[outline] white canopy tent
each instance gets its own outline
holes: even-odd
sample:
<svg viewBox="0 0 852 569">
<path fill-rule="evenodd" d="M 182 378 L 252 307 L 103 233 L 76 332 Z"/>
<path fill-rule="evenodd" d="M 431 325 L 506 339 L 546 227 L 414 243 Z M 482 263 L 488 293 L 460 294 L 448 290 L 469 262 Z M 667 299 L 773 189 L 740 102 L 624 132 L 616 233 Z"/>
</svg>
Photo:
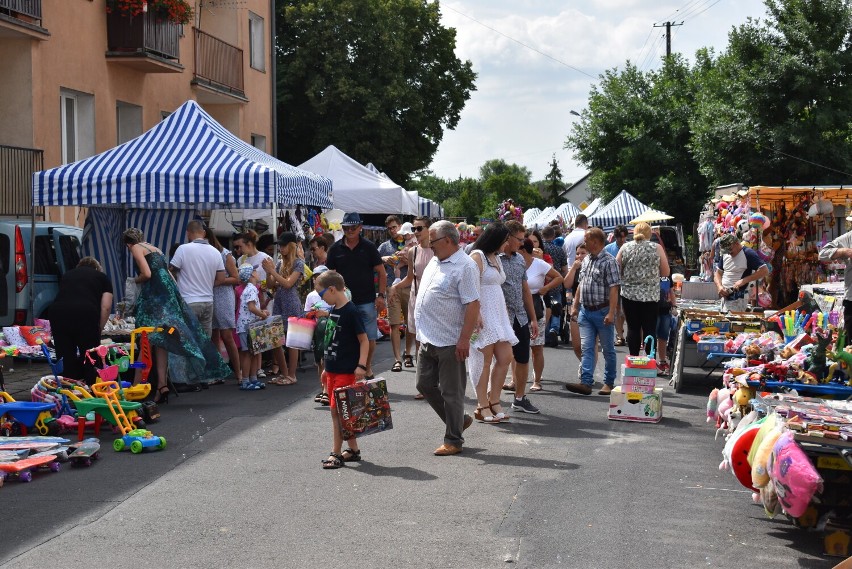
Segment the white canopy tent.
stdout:
<svg viewBox="0 0 852 569">
<path fill-rule="evenodd" d="M 535 219 L 542 213 L 541 209 L 537 208 L 531 208 L 525 211 L 524 210 L 523 222 L 525 226 L 530 227 Z"/>
<path fill-rule="evenodd" d="M 601 199 L 602 198 L 597 197 L 584 209 L 580 212 L 589 217 L 597 211 L 605 205 Z"/>
<path fill-rule="evenodd" d="M 561 218 L 565 224 L 570 224 L 580 212 L 572 203 L 566 202 L 557 207 L 551 214 L 547 215 L 543 214 L 536 218 L 534 223 L 537 229 L 541 229 L 557 218 Z"/>
<path fill-rule="evenodd" d="M 386 176 L 362 165 L 332 145 L 302 164 L 298 168 L 324 176 L 332 180 L 334 208 L 349 212 L 356 212 L 364 214 L 404 214 L 417 215 L 419 211 L 418 199 Z"/>
</svg>

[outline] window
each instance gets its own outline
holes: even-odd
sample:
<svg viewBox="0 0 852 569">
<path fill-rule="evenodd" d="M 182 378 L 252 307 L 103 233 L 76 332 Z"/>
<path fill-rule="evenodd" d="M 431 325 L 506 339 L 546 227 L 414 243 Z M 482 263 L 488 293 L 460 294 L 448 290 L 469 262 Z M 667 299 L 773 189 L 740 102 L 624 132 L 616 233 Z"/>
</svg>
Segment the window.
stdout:
<svg viewBox="0 0 852 569">
<path fill-rule="evenodd" d="M 265 71 L 265 49 L 264 22 L 263 18 L 249 11 L 249 38 L 250 64 L 252 68 L 261 71 Z"/>
<path fill-rule="evenodd" d="M 266 153 L 266 137 L 261 135 L 253 134 L 251 136 L 251 145 Z"/>
<path fill-rule="evenodd" d="M 95 146 L 94 141 L 95 126 L 94 121 L 94 97 L 89 94 L 78 92 L 62 88 L 60 92 L 61 159 L 63 164 L 73 162 L 94 155 Z"/>
<path fill-rule="evenodd" d="M 80 252 L 81 250 L 81 245 L 77 237 L 73 235 L 61 235 L 58 240 L 59 242 L 60 252 L 64 266 L 64 270 L 68 271 L 76 267 L 81 258 Z"/>
<path fill-rule="evenodd" d="M 48 235 L 37 235 L 35 239 L 35 252 L 34 274 L 60 276 L 60 272 L 53 246 L 52 236 Z"/>
<path fill-rule="evenodd" d="M 122 144 L 142 134 L 142 107 L 124 102 L 117 101 L 116 106 L 116 114 L 117 134 L 116 136 L 117 144 Z"/>
</svg>

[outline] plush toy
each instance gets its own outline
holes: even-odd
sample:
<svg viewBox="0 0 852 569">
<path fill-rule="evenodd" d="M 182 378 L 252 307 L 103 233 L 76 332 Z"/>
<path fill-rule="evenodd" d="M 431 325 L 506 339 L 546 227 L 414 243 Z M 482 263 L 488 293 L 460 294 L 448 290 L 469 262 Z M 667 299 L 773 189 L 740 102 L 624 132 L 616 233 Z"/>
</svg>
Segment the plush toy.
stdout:
<svg viewBox="0 0 852 569">
<path fill-rule="evenodd" d="M 712 422 L 716 417 L 719 404 L 718 399 L 718 395 L 720 390 L 718 388 L 714 388 L 709 395 L 708 400 L 706 407 L 706 422 Z"/>
<path fill-rule="evenodd" d="M 759 488 L 763 488 L 769 485 L 770 479 L 768 467 L 769 457 L 776 443 L 782 432 L 780 426 L 776 426 L 764 436 L 754 455 L 754 458 L 751 463 L 752 467 L 752 482 L 755 487 Z"/>
<path fill-rule="evenodd" d="M 770 477 L 782 507 L 789 516 L 796 518 L 803 514 L 816 493 L 821 491 L 823 481 L 809 459 L 795 441 L 791 431 L 786 431 L 778 439 L 773 447 Z"/>
</svg>

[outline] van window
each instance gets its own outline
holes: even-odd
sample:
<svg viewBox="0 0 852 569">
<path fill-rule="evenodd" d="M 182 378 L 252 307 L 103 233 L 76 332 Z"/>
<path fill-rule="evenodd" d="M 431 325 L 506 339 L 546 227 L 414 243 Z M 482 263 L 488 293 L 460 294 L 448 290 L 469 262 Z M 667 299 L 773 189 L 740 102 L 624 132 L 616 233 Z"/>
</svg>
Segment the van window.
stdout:
<svg viewBox="0 0 852 569">
<path fill-rule="evenodd" d="M 76 267 L 80 260 L 80 243 L 76 236 L 70 235 L 63 235 L 59 237 L 59 242 L 61 257 L 63 261 L 65 271 L 68 271 Z"/>
<path fill-rule="evenodd" d="M 60 272 L 53 247 L 52 237 L 48 235 L 44 235 L 35 237 L 35 251 L 34 274 L 60 276 Z"/>
<path fill-rule="evenodd" d="M 8 275 L 9 273 L 11 253 L 11 246 L 9 236 L 5 234 L 0 234 L 0 274 Z"/>
</svg>

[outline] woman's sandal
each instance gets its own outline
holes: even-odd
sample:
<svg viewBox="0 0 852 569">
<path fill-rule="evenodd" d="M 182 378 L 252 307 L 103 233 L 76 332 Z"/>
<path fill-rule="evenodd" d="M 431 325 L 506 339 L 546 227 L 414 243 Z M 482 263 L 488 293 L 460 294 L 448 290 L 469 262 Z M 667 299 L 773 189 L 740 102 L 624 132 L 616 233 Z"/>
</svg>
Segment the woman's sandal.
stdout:
<svg viewBox="0 0 852 569">
<path fill-rule="evenodd" d="M 494 406 L 501 407 L 501 403 L 499 401 L 494 403 L 489 403 L 489 407 L 494 417 L 499 421 L 509 421 L 509 416 L 503 411 L 495 411 Z"/>
<path fill-rule="evenodd" d="M 322 393 L 320 396 L 320 400 L 318 401 L 321 405 L 325 406 L 329 406 L 330 404 L 330 398 L 328 393 Z"/>
<path fill-rule="evenodd" d="M 542 385 L 538 382 L 534 382 L 530 389 L 531 392 L 537 392 L 542 390 Z"/>
<path fill-rule="evenodd" d="M 413 356 L 410 354 L 404 354 L 403 358 L 404 360 L 404 366 L 407 368 L 411 368 L 415 367 L 414 361 L 413 360 Z"/>
<path fill-rule="evenodd" d="M 357 462 L 361 461 L 361 453 L 360 449 L 356 450 L 349 448 L 342 451 L 342 458 L 343 462 Z"/>
<path fill-rule="evenodd" d="M 496 424 L 500 422 L 500 419 L 493 415 L 489 416 L 483 416 L 481 412 L 482 410 L 490 408 L 490 406 L 476 408 L 474 413 L 474 417 L 477 421 L 481 423 L 492 424 Z"/>
<path fill-rule="evenodd" d="M 393 364 L 393 365 L 390 371 L 395 372 L 401 372 L 402 370 L 402 362 L 398 360 Z"/>
<path fill-rule="evenodd" d="M 285 378 L 282 376 L 277 376 L 267 380 L 266 383 L 279 386 L 287 385 L 289 384 L 285 383 Z"/>
<path fill-rule="evenodd" d="M 322 461 L 322 469 L 336 469 L 340 468 L 344 466 L 344 458 L 342 455 L 334 453 L 330 453 L 328 458 Z"/>
<path fill-rule="evenodd" d="M 276 385 L 285 385 L 283 386 L 293 385 L 297 383 L 297 379 L 294 377 L 288 377 L 282 376 L 279 378 L 281 382 Z"/>
<path fill-rule="evenodd" d="M 510 391 L 514 392 L 516 388 L 515 387 L 514 383 L 508 383 L 503 385 L 502 390 L 505 391 Z"/>
</svg>

